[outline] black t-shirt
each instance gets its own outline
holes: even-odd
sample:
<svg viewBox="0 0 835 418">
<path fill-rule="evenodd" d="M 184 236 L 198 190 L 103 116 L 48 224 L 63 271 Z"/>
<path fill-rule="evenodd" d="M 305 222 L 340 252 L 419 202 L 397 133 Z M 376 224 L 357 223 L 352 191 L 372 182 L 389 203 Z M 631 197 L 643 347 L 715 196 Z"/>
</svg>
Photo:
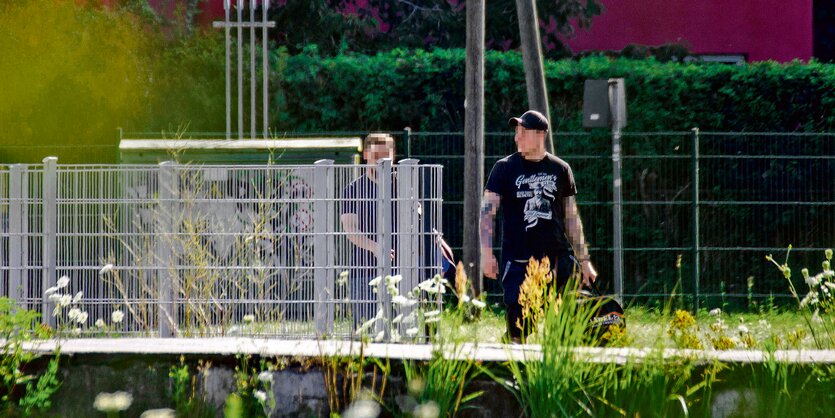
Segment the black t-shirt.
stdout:
<svg viewBox="0 0 835 418">
<path fill-rule="evenodd" d="M 503 212 L 503 226 L 502 257 L 505 262 L 513 260 L 527 260 L 532 256 L 539 259 L 547 255 L 553 264 L 559 252 L 571 248 L 565 233 L 565 217 L 564 198 L 577 194 L 572 171 L 567 163 L 554 155 L 547 153 L 541 161 L 527 161 L 517 152 L 496 162 L 490 174 L 485 189 L 501 196 L 501 205 Z"/>
<path fill-rule="evenodd" d="M 341 214 L 355 214 L 357 218 L 357 225 L 358 233 L 363 234 L 376 242 L 380 241 L 377 231 L 378 227 L 377 207 L 378 191 L 378 184 L 371 180 L 367 174 L 363 174 L 346 186 L 342 193 Z M 351 244 L 352 249 L 350 262 L 353 267 L 370 267 L 377 266 L 377 258 L 370 252 Z M 395 221 L 396 207 L 393 199 L 391 205 L 392 217 L 392 233 L 397 234 L 397 225 Z M 392 176 L 392 188 L 391 192 L 392 200 L 396 195 L 395 178 Z M 392 239 L 392 245 L 396 249 L 397 239 L 396 234 Z"/>
<path fill-rule="evenodd" d="M 357 228 L 359 232 L 366 235 L 375 241 L 379 240 L 376 234 L 377 232 L 377 218 L 376 214 L 377 208 L 377 184 L 372 181 L 365 173 L 358 178 L 346 186 L 342 194 L 341 210 L 342 214 L 355 214 L 357 217 Z M 352 248 L 350 263 L 354 266 L 372 266 L 376 265 L 376 259 L 372 253 L 351 244 Z"/>
</svg>

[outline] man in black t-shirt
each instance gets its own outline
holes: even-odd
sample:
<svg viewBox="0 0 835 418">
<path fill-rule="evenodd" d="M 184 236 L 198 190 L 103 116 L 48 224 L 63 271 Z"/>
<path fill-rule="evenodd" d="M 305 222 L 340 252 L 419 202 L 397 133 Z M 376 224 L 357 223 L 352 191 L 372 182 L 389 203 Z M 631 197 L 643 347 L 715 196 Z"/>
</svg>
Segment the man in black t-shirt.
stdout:
<svg viewBox="0 0 835 418">
<path fill-rule="evenodd" d="M 510 118 L 509 125 L 514 126 L 517 152 L 496 162 L 485 187 L 480 219 L 481 229 L 481 264 L 485 277 L 492 279 L 501 278 L 507 312 L 507 331 L 512 341 L 517 342 L 530 331 L 519 329 L 517 322 L 521 323 L 522 309 L 518 302 L 520 287 L 525 278 L 527 263 L 530 258 L 541 259 L 547 256 L 555 272 L 556 285 L 562 287 L 574 271 L 581 270 L 584 282 L 595 281 L 597 274 L 589 259 L 588 247 L 585 241 L 575 199 L 576 190 L 572 170 L 566 162 L 545 151 L 544 142 L 549 126 L 548 120 L 540 112 L 528 111 L 518 118 Z M 502 265 L 501 270 L 492 250 L 496 214 L 500 205 L 503 209 Z"/>
<path fill-rule="evenodd" d="M 378 176 L 375 164 L 379 159 L 386 158 L 394 159 L 395 151 L 394 138 L 387 134 L 371 134 L 367 136 L 364 142 L 363 155 L 366 165 L 363 174 L 343 189 L 340 221 L 348 239 L 351 243 L 350 264 L 348 279 L 353 321 L 355 326 L 376 315 L 375 297 L 368 283 L 378 275 L 377 268 L 381 249 L 377 237 L 377 216 Z"/>
</svg>

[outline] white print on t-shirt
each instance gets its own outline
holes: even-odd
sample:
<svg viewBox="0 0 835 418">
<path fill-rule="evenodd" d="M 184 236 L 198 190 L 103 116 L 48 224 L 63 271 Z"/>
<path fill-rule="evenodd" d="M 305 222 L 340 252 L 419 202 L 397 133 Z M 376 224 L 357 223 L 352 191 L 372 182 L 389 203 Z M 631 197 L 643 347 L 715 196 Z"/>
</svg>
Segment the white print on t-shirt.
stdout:
<svg viewBox="0 0 835 418">
<path fill-rule="evenodd" d="M 531 228 L 537 225 L 539 219 L 551 220 L 553 216 L 551 205 L 557 190 L 557 176 L 540 173 L 527 177 L 523 175 L 518 177 L 515 183 L 517 188 L 517 197 L 521 197 L 531 192 L 524 192 L 519 189 L 526 187 L 533 190 L 533 195 L 530 199 L 526 200 L 523 212 L 525 223 L 527 221 L 526 230 Z"/>
</svg>

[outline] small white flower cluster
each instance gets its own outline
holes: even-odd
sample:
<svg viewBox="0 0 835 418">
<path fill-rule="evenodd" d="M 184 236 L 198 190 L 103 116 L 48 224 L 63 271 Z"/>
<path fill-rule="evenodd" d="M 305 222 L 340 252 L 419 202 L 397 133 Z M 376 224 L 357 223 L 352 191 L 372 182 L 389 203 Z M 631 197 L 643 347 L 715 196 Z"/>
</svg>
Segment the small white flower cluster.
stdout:
<svg viewBox="0 0 835 418">
<path fill-rule="evenodd" d="M 85 325 L 88 318 L 88 313 L 75 306 L 82 300 L 83 293 L 79 291 L 74 296 L 70 293 L 62 293 L 68 286 L 70 282 L 70 277 L 63 276 L 57 280 L 56 285 L 47 289 L 44 293 L 50 303 L 56 304 L 52 314 L 55 317 L 59 316 L 64 308 L 70 308 L 67 314 L 67 318 L 71 325 Z M 76 327 L 71 331 L 75 334 L 80 333 L 81 329 Z"/>
<path fill-rule="evenodd" d="M 110 412 L 120 412 L 128 409 L 132 403 L 133 399 L 132 394 L 122 391 L 116 391 L 118 392 L 110 393 L 104 392 L 98 394 L 95 398 L 93 406 L 96 410 L 107 413 Z"/>
</svg>

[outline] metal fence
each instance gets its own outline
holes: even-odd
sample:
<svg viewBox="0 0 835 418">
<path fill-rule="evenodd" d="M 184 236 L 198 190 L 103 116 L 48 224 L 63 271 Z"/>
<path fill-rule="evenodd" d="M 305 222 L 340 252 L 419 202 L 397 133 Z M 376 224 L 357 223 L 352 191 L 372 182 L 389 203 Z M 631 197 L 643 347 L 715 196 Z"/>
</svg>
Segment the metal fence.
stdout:
<svg viewBox="0 0 835 418">
<path fill-rule="evenodd" d="M 782 276 L 764 257 L 770 253 L 782 261 L 789 243 L 794 246 L 789 261 L 797 273 L 802 266 L 816 272 L 823 258 L 823 250 L 835 244 L 835 155 L 834 134 L 728 133 L 694 131 L 621 134 L 623 162 L 624 295 L 628 300 L 667 299 L 677 285 L 691 303 L 699 300 L 704 307 L 726 304 L 756 305 L 770 298 L 788 297 L 788 285 Z M 592 243 L 591 255 L 605 285 L 612 289 L 612 179 L 611 138 L 608 133 L 554 133 L 555 153 L 572 165 L 578 190 L 578 201 L 587 239 Z M 443 165 L 450 180 L 464 176 L 464 142 L 462 133 L 407 132 L 402 132 L 397 150 L 404 156 Z M 463 181 L 444 182 L 444 232 L 457 251 L 461 248 Z M 516 151 L 512 132 L 485 134 L 485 179 L 496 160 Z M 491 293 L 501 293 L 499 283 L 486 280 L 485 287 Z M 797 288 L 806 288 L 796 272 Z"/>
<path fill-rule="evenodd" d="M 441 257 L 435 243 L 442 220 L 442 167 L 407 159 L 393 166 L 389 160 L 377 166 L 335 165 L 330 159 L 303 166 L 204 166 L 167 163 L 156 165 L 58 165 L 56 158 L 46 158 L 43 165 L 13 165 L 0 170 L 0 290 L 23 307 L 41 312 L 45 324 L 89 335 L 116 334 L 173 336 L 260 335 L 293 338 L 319 337 L 354 338 L 364 322 L 369 334 L 392 341 L 408 334 L 419 340 L 424 331 L 418 311 L 440 309 L 440 300 L 431 294 L 412 292 L 416 306 L 392 304 L 393 297 L 440 273 Z M 376 240 L 380 254 L 393 254 L 378 259 L 357 248 L 353 241 Z M 373 289 L 367 284 L 377 276 L 401 278 L 394 293 L 384 280 Z M 350 189 L 373 171 L 377 183 L 365 181 L 363 188 Z M 356 228 L 347 229 L 345 215 L 353 213 Z M 393 318 L 402 313 L 404 320 L 392 323 Z M 58 279 L 68 277 L 65 287 Z"/>
</svg>

